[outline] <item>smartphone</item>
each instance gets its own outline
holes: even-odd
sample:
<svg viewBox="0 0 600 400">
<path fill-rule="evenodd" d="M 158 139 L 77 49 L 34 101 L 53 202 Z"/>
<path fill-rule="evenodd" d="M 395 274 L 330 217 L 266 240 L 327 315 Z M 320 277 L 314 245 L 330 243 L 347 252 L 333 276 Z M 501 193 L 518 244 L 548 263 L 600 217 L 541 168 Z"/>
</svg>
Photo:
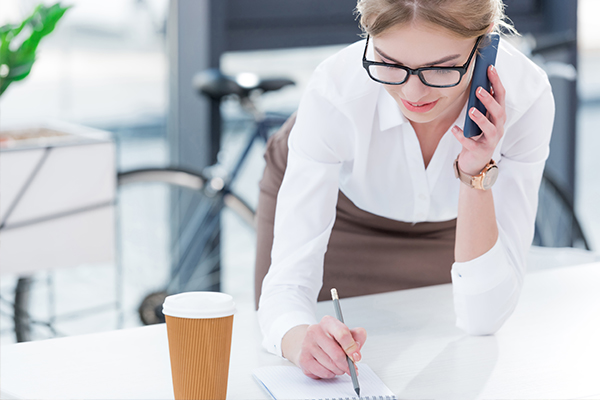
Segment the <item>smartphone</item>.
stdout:
<svg viewBox="0 0 600 400">
<path fill-rule="evenodd" d="M 476 95 L 476 91 L 480 86 L 489 91 L 491 87 L 488 77 L 487 72 L 490 65 L 495 65 L 496 58 L 500 37 L 497 33 L 486 34 L 486 37 L 482 39 L 487 45 L 479 50 L 475 60 L 475 65 L 470 89 L 470 93 L 467 106 L 467 112 L 463 131 L 465 137 L 470 138 L 481 134 L 481 130 L 477 124 L 469 117 L 469 111 L 472 107 L 476 107 L 485 116 L 487 111 Z"/>
</svg>

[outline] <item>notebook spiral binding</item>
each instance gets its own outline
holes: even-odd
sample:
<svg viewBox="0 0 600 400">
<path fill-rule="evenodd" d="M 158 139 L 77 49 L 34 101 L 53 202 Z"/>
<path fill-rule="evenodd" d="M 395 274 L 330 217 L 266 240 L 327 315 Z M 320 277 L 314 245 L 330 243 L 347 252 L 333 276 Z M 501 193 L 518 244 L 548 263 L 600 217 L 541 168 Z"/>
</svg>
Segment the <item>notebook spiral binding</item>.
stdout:
<svg viewBox="0 0 600 400">
<path fill-rule="evenodd" d="M 317 400 L 396 400 L 398 399 L 394 396 L 370 396 L 362 397 L 356 397 L 335 398 L 331 398 L 314 399 Z"/>
</svg>

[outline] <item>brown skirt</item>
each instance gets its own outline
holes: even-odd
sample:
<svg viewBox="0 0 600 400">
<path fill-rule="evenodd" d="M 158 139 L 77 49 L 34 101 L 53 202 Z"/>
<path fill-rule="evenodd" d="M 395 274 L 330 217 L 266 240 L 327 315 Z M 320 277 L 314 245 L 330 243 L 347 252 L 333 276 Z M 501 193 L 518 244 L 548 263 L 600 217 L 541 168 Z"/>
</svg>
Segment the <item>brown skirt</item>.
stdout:
<svg viewBox="0 0 600 400">
<path fill-rule="evenodd" d="M 452 282 L 450 272 L 454 257 L 456 220 L 440 222 L 406 223 L 375 215 L 358 208 L 340 190 L 338 199 L 336 217 L 324 259 L 323 286 L 318 297 L 319 301 L 330 300 L 330 289 L 335 286 L 342 297 L 350 297 Z M 260 193 L 257 214 L 257 247 L 255 273 L 255 299 L 257 306 L 263 280 L 270 266 L 276 201 L 287 163 L 288 147 L 288 136 L 295 120 L 293 115 L 268 142 L 265 155 L 266 167 L 260 185 Z"/>
</svg>

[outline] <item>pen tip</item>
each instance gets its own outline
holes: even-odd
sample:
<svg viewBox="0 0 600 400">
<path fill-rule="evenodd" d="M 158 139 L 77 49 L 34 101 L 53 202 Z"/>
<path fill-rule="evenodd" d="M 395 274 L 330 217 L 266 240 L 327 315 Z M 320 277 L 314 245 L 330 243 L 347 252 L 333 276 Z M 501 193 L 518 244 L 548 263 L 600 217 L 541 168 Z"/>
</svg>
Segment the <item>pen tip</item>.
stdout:
<svg viewBox="0 0 600 400">
<path fill-rule="evenodd" d="M 360 397 L 360 388 L 355 388 L 355 390 L 358 396 Z"/>
</svg>

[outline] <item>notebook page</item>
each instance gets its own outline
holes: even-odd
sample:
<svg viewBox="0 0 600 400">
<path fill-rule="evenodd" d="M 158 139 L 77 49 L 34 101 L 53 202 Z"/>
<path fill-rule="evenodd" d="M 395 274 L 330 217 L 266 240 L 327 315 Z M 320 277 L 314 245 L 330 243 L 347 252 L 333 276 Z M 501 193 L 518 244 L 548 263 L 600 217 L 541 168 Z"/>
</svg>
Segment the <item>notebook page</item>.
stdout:
<svg viewBox="0 0 600 400">
<path fill-rule="evenodd" d="M 289 399 L 302 400 L 325 399 L 358 399 L 352 384 L 351 377 L 347 375 L 338 376 L 332 379 L 315 380 L 306 376 L 299 368 L 292 366 L 269 366 L 256 369 L 253 373 L 254 377 L 260 382 L 274 399 Z M 394 395 L 374 372 L 364 362 L 357 365 L 359 372 L 358 378 L 360 386 L 361 399 L 396 400 Z"/>
</svg>

